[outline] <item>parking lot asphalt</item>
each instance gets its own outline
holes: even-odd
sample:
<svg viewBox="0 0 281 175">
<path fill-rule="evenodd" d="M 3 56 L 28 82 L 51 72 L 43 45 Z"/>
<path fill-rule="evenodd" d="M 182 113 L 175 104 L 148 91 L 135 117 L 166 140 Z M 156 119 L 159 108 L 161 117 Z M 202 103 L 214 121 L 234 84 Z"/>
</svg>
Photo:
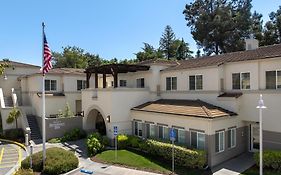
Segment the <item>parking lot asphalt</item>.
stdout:
<svg viewBox="0 0 281 175">
<path fill-rule="evenodd" d="M 22 149 L 18 146 L 16 145 L 3 142 L 1 142 L 0 145 L 0 175 L 4 175 L 8 173 L 11 169 L 19 163 L 21 163 L 20 162 L 22 158 Z"/>
</svg>

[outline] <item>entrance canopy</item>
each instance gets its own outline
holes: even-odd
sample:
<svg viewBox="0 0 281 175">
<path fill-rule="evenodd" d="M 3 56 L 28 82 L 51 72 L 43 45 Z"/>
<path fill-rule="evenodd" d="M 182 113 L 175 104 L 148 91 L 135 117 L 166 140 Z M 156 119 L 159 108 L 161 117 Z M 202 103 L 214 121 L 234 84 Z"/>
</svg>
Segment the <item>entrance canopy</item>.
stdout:
<svg viewBox="0 0 281 175">
<path fill-rule="evenodd" d="M 106 74 L 112 74 L 114 78 L 114 87 L 118 87 L 118 73 L 124 73 L 141 71 L 145 71 L 149 70 L 150 66 L 141 65 L 127 64 L 106 64 L 108 65 L 96 66 L 92 66 L 87 68 L 85 72 L 87 77 L 87 88 L 89 88 L 89 82 L 90 78 L 93 73 L 95 74 L 95 88 L 98 88 L 98 74 L 102 74 L 103 76 L 103 88 L 106 88 Z"/>
</svg>

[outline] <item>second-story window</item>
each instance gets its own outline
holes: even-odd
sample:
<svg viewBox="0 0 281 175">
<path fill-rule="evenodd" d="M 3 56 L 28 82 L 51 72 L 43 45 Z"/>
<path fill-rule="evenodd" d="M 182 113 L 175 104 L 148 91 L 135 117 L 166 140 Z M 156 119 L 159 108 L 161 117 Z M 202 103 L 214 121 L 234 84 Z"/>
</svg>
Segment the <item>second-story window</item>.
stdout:
<svg viewBox="0 0 281 175">
<path fill-rule="evenodd" d="M 137 86 L 135 87 L 140 88 L 144 88 L 145 87 L 144 78 L 139 78 L 137 79 L 136 80 L 136 84 Z"/>
<path fill-rule="evenodd" d="M 244 73 L 233 73 L 232 76 L 232 89 L 250 89 L 250 73 L 248 72 Z"/>
<path fill-rule="evenodd" d="M 177 90 L 177 77 L 166 77 L 166 90 Z"/>
<path fill-rule="evenodd" d="M 77 80 L 77 90 L 79 91 L 86 88 L 86 80 Z"/>
<path fill-rule="evenodd" d="M 125 80 L 120 80 L 119 82 L 119 86 L 122 87 L 126 87 L 127 85 L 127 81 Z"/>
<path fill-rule="evenodd" d="M 192 90 L 202 90 L 203 88 L 203 76 L 201 75 L 191 75 L 193 76 L 189 76 L 189 89 Z"/>
<path fill-rule="evenodd" d="M 57 89 L 57 81 L 55 80 L 47 80 L 49 79 L 45 80 L 45 91 L 56 91 Z"/>
<path fill-rule="evenodd" d="M 275 70 L 277 71 L 273 70 L 275 71 L 266 71 L 266 89 L 281 89 L 281 70 Z"/>
</svg>

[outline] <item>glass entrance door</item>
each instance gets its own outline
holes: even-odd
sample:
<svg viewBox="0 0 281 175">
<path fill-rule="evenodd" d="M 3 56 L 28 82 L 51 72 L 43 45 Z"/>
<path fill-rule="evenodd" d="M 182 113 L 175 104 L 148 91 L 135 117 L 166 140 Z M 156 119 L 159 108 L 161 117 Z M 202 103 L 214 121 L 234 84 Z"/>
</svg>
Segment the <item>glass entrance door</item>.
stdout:
<svg viewBox="0 0 281 175">
<path fill-rule="evenodd" d="M 257 124 L 251 124 L 251 130 L 250 134 L 251 132 L 250 140 L 251 138 L 250 143 L 250 151 L 253 151 L 254 152 L 259 150 L 260 141 L 259 136 L 259 125 Z"/>
</svg>

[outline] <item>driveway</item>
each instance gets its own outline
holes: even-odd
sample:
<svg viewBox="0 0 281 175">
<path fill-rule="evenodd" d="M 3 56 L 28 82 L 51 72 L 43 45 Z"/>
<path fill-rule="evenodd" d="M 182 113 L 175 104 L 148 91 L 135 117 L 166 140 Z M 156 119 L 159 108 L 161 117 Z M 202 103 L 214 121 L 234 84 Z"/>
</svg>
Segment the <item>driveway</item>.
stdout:
<svg viewBox="0 0 281 175">
<path fill-rule="evenodd" d="M 9 175 L 11 171 L 12 173 L 12 169 L 20 163 L 23 157 L 25 157 L 25 151 L 20 147 L 18 145 L 6 143 L 7 142 L 1 142 L 0 145 L 0 175 L 5 175 L 8 173 Z"/>
</svg>

